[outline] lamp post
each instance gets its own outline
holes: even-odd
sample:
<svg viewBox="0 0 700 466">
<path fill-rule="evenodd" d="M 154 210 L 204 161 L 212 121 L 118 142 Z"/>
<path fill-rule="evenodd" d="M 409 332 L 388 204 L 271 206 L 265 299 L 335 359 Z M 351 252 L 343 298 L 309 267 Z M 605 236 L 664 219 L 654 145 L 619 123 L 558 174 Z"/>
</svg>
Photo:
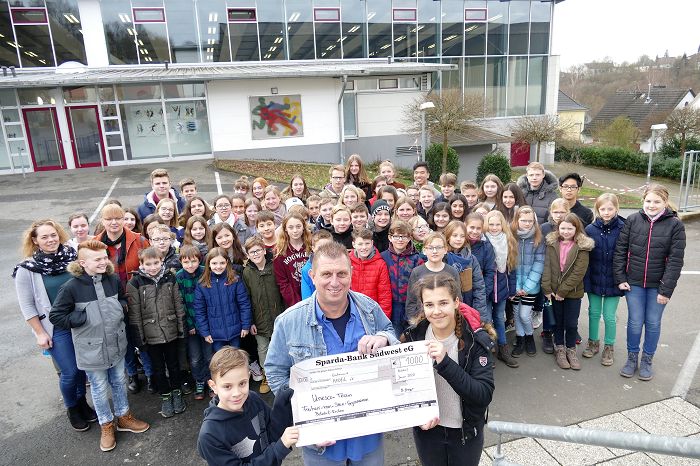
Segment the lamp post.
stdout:
<svg viewBox="0 0 700 466">
<path fill-rule="evenodd" d="M 663 132 L 668 129 L 666 124 L 656 124 L 651 126 L 651 144 L 649 157 L 648 162 L 648 167 L 647 171 L 646 184 L 649 185 L 650 181 L 652 165 L 652 161 L 656 146 L 656 140 L 659 136 L 659 132 Z"/>
<path fill-rule="evenodd" d="M 421 112 L 421 160 L 425 161 L 425 154 L 427 142 L 426 137 L 426 121 L 425 114 L 427 110 L 435 108 L 435 106 L 433 102 L 428 101 L 421 104 L 419 108 Z"/>
</svg>

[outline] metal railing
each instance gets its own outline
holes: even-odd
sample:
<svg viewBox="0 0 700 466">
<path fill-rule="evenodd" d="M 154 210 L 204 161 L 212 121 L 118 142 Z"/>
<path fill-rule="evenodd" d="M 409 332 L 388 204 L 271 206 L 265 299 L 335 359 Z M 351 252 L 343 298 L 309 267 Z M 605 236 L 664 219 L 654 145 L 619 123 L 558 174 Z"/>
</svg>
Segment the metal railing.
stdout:
<svg viewBox="0 0 700 466">
<path fill-rule="evenodd" d="M 575 427 L 564 427 L 497 421 L 492 421 L 487 424 L 490 431 L 499 434 L 496 453 L 493 461 L 494 466 L 516 466 L 516 464 L 507 461 L 502 451 L 502 436 L 505 434 L 581 444 L 676 456 L 700 459 L 700 439 L 693 438 L 664 436 L 641 433 L 633 433 L 587 429 Z"/>
<path fill-rule="evenodd" d="M 700 207 L 700 151 L 695 150 L 684 152 L 679 197 L 679 211 L 686 211 L 690 209 Z"/>
</svg>

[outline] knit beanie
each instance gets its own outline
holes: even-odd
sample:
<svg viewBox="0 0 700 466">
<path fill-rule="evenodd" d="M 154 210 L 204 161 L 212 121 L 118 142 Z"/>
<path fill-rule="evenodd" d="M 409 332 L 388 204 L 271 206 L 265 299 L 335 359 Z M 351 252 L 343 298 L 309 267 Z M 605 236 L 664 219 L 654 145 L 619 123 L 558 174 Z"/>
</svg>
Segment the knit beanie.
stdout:
<svg viewBox="0 0 700 466">
<path fill-rule="evenodd" d="M 391 210 L 388 204 L 385 200 L 381 199 L 375 201 L 372 207 L 371 212 L 372 217 L 374 217 L 378 211 L 384 210 L 390 213 L 391 213 Z"/>
</svg>

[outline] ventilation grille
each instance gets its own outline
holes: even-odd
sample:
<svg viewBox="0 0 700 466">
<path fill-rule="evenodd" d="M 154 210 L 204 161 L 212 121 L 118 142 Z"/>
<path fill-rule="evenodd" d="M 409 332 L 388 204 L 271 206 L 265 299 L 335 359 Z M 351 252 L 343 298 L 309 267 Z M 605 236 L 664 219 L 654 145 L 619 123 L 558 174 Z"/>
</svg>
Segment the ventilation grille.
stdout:
<svg viewBox="0 0 700 466">
<path fill-rule="evenodd" d="M 395 153 L 396 157 L 416 157 L 420 155 L 421 151 L 421 146 L 397 146 Z"/>
<path fill-rule="evenodd" d="M 421 77 L 420 87 L 421 91 L 428 91 L 429 89 L 428 76 L 427 74 L 423 74 Z"/>
</svg>

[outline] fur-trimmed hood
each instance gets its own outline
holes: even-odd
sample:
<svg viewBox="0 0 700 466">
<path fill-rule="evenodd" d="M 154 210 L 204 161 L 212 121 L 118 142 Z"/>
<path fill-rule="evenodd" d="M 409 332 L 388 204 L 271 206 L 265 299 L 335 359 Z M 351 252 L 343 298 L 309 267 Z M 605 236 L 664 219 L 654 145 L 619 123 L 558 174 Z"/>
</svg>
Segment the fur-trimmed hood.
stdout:
<svg viewBox="0 0 700 466">
<path fill-rule="evenodd" d="M 86 273 L 84 269 L 77 260 L 70 263 L 67 267 L 67 271 L 75 277 L 79 277 Z M 114 268 L 113 263 L 109 262 L 106 269 L 105 273 L 110 274 L 114 273 Z"/>
<path fill-rule="evenodd" d="M 540 192 L 545 193 L 552 192 L 556 190 L 558 186 L 558 178 L 550 171 L 545 169 L 545 175 L 541 186 L 536 190 L 532 190 L 530 189 L 526 173 L 520 176 L 517 181 L 517 185 L 520 187 L 524 194 L 528 192 Z"/>
<path fill-rule="evenodd" d="M 595 243 L 593 239 L 589 237 L 584 234 L 580 234 L 576 240 L 576 244 L 580 250 L 591 251 L 595 247 Z M 553 231 L 546 236 L 546 242 L 548 246 L 556 246 L 559 240 L 558 237 L 558 231 Z"/>
</svg>

